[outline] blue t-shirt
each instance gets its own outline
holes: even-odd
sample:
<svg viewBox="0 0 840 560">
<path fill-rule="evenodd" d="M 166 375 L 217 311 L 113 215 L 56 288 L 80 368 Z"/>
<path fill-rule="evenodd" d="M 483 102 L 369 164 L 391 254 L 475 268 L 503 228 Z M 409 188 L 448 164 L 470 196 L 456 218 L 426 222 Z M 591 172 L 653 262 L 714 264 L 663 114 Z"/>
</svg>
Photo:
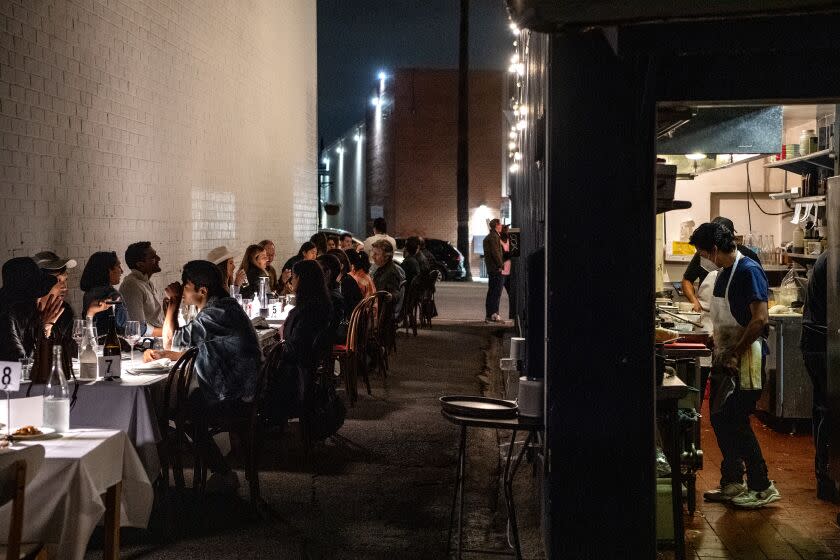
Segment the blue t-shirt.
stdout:
<svg viewBox="0 0 840 560">
<path fill-rule="evenodd" d="M 738 262 L 729 290 L 728 298 L 731 311 L 733 316 L 740 325 L 745 327 L 750 321 L 752 317 L 750 309 L 750 304 L 757 301 L 768 301 L 768 282 L 765 274 L 760 264 L 749 258 L 742 257 Z M 723 298 L 733 267 L 723 269 L 719 272 L 712 295 Z"/>
</svg>

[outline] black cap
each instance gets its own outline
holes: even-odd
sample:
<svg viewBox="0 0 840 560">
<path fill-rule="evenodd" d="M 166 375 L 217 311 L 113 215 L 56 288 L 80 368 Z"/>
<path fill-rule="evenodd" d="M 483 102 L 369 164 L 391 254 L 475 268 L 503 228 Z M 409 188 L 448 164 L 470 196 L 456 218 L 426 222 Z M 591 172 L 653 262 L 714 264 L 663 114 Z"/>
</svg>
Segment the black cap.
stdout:
<svg viewBox="0 0 840 560">
<path fill-rule="evenodd" d="M 59 257 L 56 253 L 49 251 L 43 251 L 34 255 L 32 258 L 40 268 L 49 271 L 60 270 L 64 268 L 73 268 L 77 266 L 77 261 L 73 259 L 67 259 Z"/>
<path fill-rule="evenodd" d="M 732 233 L 736 233 L 733 222 L 729 219 L 724 217 L 718 216 L 711 221 L 714 223 L 716 223 L 728 228 Z"/>
</svg>

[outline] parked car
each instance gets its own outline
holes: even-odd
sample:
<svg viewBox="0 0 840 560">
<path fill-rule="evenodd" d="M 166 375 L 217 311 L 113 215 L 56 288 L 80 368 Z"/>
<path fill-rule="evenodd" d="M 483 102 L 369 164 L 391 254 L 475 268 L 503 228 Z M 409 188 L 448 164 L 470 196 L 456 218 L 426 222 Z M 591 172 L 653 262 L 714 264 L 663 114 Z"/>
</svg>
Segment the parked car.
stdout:
<svg viewBox="0 0 840 560">
<path fill-rule="evenodd" d="M 459 250 L 449 242 L 445 240 L 425 238 L 426 247 L 432 254 L 435 257 L 436 263 L 432 263 L 434 267 L 440 271 L 442 280 L 461 280 L 465 278 L 466 274 L 463 256 Z M 401 255 L 405 245 L 405 238 L 396 238 L 398 251 Z"/>
</svg>

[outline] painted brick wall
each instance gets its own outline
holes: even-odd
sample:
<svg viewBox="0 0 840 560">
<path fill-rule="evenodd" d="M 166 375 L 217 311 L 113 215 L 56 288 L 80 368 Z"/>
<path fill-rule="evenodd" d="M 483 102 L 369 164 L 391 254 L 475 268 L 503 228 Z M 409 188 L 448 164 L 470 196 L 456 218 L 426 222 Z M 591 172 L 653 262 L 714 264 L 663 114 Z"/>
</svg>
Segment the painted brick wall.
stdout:
<svg viewBox="0 0 840 560">
<path fill-rule="evenodd" d="M 392 231 L 402 236 L 416 234 L 455 242 L 457 238 L 456 191 L 457 110 L 457 70 L 406 70 L 397 71 L 394 81 L 394 182 Z M 501 190 L 503 119 L 503 73 L 494 71 L 473 71 L 470 75 L 470 136 L 469 151 L 470 213 L 482 204 L 488 206 L 491 215 L 498 218 L 501 202 Z M 478 259 L 472 258 L 473 275 L 478 276 Z"/>
<path fill-rule="evenodd" d="M 87 256 L 98 250 L 116 250 L 121 258 L 129 242 L 151 240 L 161 256 L 163 272 L 154 279 L 159 288 L 179 277 L 182 264 L 223 243 L 241 253 L 246 245 L 267 237 L 275 239 L 281 263 L 317 226 L 316 6 L 312 0 L 2 0 L 0 12 L 0 260 L 50 249 L 77 259 L 81 266 L 70 274 L 72 303 L 79 304 L 78 279 Z"/>
</svg>

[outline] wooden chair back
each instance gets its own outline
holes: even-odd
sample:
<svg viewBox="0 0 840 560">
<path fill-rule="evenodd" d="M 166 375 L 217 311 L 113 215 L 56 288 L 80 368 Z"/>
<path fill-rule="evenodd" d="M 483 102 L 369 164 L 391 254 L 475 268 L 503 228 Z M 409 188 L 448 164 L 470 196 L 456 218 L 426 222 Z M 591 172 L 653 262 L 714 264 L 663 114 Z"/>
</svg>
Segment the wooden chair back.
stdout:
<svg viewBox="0 0 840 560">
<path fill-rule="evenodd" d="M 9 451 L 0 458 L 0 507 L 12 501 L 9 530 L 5 549 L 7 558 L 16 559 L 20 557 L 23 525 L 25 487 L 28 479 L 33 479 L 44 459 L 45 451 L 43 446 L 37 445 L 14 451 Z"/>
</svg>

